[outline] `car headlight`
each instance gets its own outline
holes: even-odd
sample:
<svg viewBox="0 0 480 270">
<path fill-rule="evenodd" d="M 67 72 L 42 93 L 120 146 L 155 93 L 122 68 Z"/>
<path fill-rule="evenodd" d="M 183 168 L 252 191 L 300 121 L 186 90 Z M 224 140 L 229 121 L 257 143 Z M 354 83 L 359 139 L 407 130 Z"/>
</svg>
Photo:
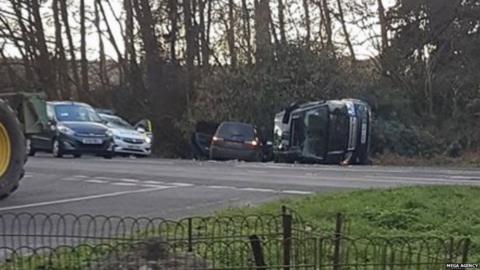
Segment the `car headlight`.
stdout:
<svg viewBox="0 0 480 270">
<path fill-rule="evenodd" d="M 152 143 L 152 139 L 150 137 L 146 136 L 145 137 L 145 141 L 147 144 L 151 144 Z"/>
<path fill-rule="evenodd" d="M 107 130 L 105 134 L 107 135 L 105 136 L 112 137 L 113 136 L 113 132 L 111 130 Z"/>
<path fill-rule="evenodd" d="M 66 126 L 60 125 L 58 125 L 57 128 L 57 130 L 61 133 L 68 135 L 74 135 L 75 133 L 72 129 Z"/>
</svg>

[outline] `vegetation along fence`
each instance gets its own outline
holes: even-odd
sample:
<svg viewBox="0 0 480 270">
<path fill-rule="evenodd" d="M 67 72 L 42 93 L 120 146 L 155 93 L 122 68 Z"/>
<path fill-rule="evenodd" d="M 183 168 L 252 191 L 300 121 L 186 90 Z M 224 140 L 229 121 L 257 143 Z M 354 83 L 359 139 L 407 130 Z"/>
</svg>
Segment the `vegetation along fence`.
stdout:
<svg viewBox="0 0 480 270">
<path fill-rule="evenodd" d="M 336 218 L 336 228 L 332 231 L 320 231 L 310 226 L 294 211 L 283 207 L 279 215 L 265 215 L 194 217 L 175 221 L 161 218 L 141 218 L 61 214 L 30 214 L 26 213 L 14 214 L 0 214 L 0 270 L 13 269 L 101 269 L 108 270 L 125 269 L 130 270 L 183 269 L 326 269 L 333 270 L 364 269 L 445 269 L 446 263 L 466 263 L 473 255 L 472 243 L 467 239 L 424 237 L 349 237 L 344 232 L 344 219 L 340 213 Z"/>
</svg>

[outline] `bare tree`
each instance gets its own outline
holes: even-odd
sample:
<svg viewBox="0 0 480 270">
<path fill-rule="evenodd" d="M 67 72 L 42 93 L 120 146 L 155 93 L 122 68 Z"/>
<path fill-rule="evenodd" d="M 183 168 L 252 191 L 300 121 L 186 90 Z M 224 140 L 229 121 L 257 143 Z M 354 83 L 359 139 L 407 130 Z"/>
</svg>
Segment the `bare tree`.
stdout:
<svg viewBox="0 0 480 270">
<path fill-rule="evenodd" d="M 99 3 L 95 0 L 94 6 L 94 10 L 95 16 L 94 23 L 97 30 L 97 33 L 99 41 L 99 77 L 102 87 L 104 90 L 108 88 L 109 82 L 109 81 L 106 69 L 106 59 L 103 40 L 102 31 L 100 25 Z"/>
<path fill-rule="evenodd" d="M 72 33 L 70 25 L 68 13 L 66 0 L 60 0 L 60 11 L 68 42 L 69 48 L 70 60 L 75 88 L 71 89 L 70 97 L 75 99 L 79 99 L 79 93 L 81 90 L 79 74 L 78 70 L 74 44 L 73 41 Z"/>
<path fill-rule="evenodd" d="M 170 23 L 170 31 L 168 35 L 168 39 L 170 44 L 170 58 L 173 62 L 177 62 L 176 51 L 177 36 L 178 26 L 178 0 L 168 0 L 167 4 L 168 10 L 168 15 Z"/>
<path fill-rule="evenodd" d="M 306 38 L 305 36 L 307 48 L 311 49 L 310 48 L 311 34 L 311 28 L 310 13 L 308 0 L 303 0 L 302 2 L 305 15 L 305 20 L 306 34 Z"/>
<path fill-rule="evenodd" d="M 235 45 L 235 36 L 234 9 L 234 4 L 233 0 L 229 0 L 228 3 L 228 18 L 227 35 L 228 45 L 230 53 L 230 63 L 233 69 L 235 69 L 237 65 L 237 55 Z"/>
<path fill-rule="evenodd" d="M 351 41 L 349 32 L 348 31 L 346 21 L 345 21 L 343 8 L 341 0 L 337 0 L 338 9 L 339 15 L 339 20 L 342 26 L 342 28 L 346 43 L 352 59 L 352 61 L 353 63 L 356 59 L 355 52 Z"/>
<path fill-rule="evenodd" d="M 62 35 L 62 26 L 60 22 L 59 9 L 59 5 L 58 0 L 52 0 L 52 8 L 54 17 L 55 37 L 55 55 L 56 63 L 55 67 L 57 71 L 58 82 L 57 85 L 58 97 L 62 99 L 67 98 L 70 93 L 69 88 L 70 85 L 68 79 L 68 71 L 66 58 Z"/>
<path fill-rule="evenodd" d="M 253 61 L 252 59 L 253 51 L 251 41 L 251 34 L 250 15 L 246 0 L 242 0 L 242 11 L 243 17 L 242 15 L 243 21 L 243 31 L 244 37 L 246 44 L 247 50 L 246 54 L 247 62 L 248 65 L 252 65 Z"/>
<path fill-rule="evenodd" d="M 187 109 L 190 105 L 191 95 L 194 85 L 194 71 L 195 49 L 195 34 L 193 29 L 191 0 L 183 0 L 184 25 L 185 30 L 186 34 L 186 55 L 187 77 L 187 91 L 186 95 Z"/>
<path fill-rule="evenodd" d="M 261 67 L 271 60 L 273 56 L 272 54 L 271 35 L 270 29 L 271 17 L 270 9 L 269 4 L 269 0 L 255 0 L 254 15 L 255 39 L 256 51 L 255 55 L 257 66 Z"/>
<path fill-rule="evenodd" d="M 335 51 L 333 43 L 333 39 L 332 22 L 331 18 L 330 9 L 328 5 L 328 1 L 326 0 L 320 0 L 323 2 L 321 3 L 322 7 L 324 24 L 327 40 L 327 47 L 330 52 L 334 55 L 335 55 Z"/>
<path fill-rule="evenodd" d="M 382 0 L 377 0 L 378 6 L 378 13 L 380 25 L 381 33 L 381 37 L 382 51 L 386 49 L 388 46 L 387 26 L 387 23 L 385 15 L 385 11 L 384 6 Z"/>
<path fill-rule="evenodd" d="M 52 67 L 46 41 L 43 25 L 42 17 L 40 13 L 40 5 L 38 0 L 32 0 L 30 8 L 31 10 L 31 16 L 33 17 L 32 24 L 32 28 L 34 28 L 35 42 L 35 46 L 38 51 L 38 64 L 36 68 L 38 74 L 43 87 L 46 92 L 52 97 L 56 96 L 55 86 L 55 82 L 54 77 L 52 71 Z"/>
<path fill-rule="evenodd" d="M 88 62 L 87 58 L 86 39 L 86 15 L 85 0 L 80 0 L 80 42 L 81 64 L 81 73 L 82 89 L 82 93 L 85 93 L 88 97 L 89 87 L 89 79 Z"/>
<path fill-rule="evenodd" d="M 35 80 L 33 73 L 33 69 L 32 58 L 34 54 L 33 42 L 31 38 L 31 35 L 28 31 L 23 18 L 22 13 L 21 6 L 14 0 L 10 0 L 11 5 L 13 10 L 15 14 L 16 21 L 20 28 L 21 35 L 21 39 L 14 38 L 12 39 L 14 44 L 21 55 L 25 72 L 25 79 L 27 86 L 32 86 Z M 14 31 L 5 19 L 0 18 L 1 21 L 11 37 L 15 36 L 14 35 Z"/>
<path fill-rule="evenodd" d="M 277 0 L 278 2 L 278 11 L 279 23 L 279 27 L 281 43 L 283 45 L 287 44 L 286 43 L 286 39 L 285 20 L 285 7 L 283 1 L 284 0 Z"/>
<path fill-rule="evenodd" d="M 160 58 L 160 51 L 154 27 L 154 22 L 150 5 L 148 0 L 133 0 L 133 6 L 139 26 L 145 52 L 146 72 L 146 88 L 151 91 L 160 90 L 161 86 L 161 80 L 162 74 Z"/>
</svg>

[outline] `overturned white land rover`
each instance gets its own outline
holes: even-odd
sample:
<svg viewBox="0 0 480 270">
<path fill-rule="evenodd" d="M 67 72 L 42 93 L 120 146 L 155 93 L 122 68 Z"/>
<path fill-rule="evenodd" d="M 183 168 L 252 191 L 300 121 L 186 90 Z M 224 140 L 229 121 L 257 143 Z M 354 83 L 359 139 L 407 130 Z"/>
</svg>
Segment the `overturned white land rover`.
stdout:
<svg viewBox="0 0 480 270">
<path fill-rule="evenodd" d="M 301 104 L 293 104 L 276 115 L 274 131 L 274 157 L 277 162 L 293 162 L 343 164 L 369 164 L 368 156 L 370 141 L 371 119 L 371 110 L 369 105 L 361 100 L 348 99 L 334 100 L 312 102 Z"/>
</svg>

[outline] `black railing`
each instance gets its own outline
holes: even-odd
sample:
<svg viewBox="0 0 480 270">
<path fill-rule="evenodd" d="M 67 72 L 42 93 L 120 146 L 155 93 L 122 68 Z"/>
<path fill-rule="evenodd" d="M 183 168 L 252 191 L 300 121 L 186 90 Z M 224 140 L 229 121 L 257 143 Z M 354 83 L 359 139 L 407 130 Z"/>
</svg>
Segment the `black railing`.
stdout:
<svg viewBox="0 0 480 270">
<path fill-rule="evenodd" d="M 0 214 L 0 270 L 35 269 L 112 269 L 283 269 L 321 269 L 336 270 L 359 269 L 444 269 L 446 263 L 457 262 L 466 262 L 470 259 L 480 259 L 473 244 L 469 239 L 425 237 L 348 237 L 344 231 L 345 226 L 344 217 L 338 213 L 334 230 L 321 232 L 306 223 L 295 212 L 284 207 L 278 215 L 263 215 L 196 217 L 174 220 L 155 218 L 116 217 L 66 214 Z"/>
</svg>

